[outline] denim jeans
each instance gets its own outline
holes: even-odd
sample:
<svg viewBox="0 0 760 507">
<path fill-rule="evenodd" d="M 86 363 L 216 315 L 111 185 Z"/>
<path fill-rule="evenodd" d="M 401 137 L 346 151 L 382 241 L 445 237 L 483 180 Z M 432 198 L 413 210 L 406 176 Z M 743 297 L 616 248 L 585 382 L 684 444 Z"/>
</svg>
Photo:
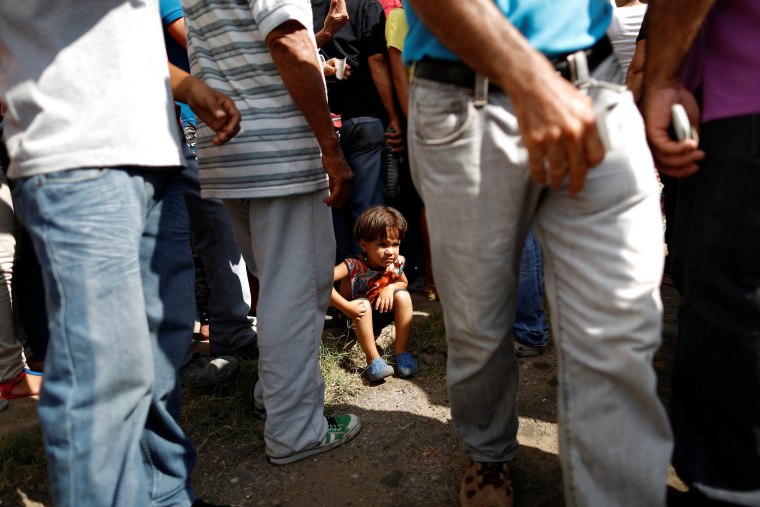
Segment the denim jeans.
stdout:
<svg viewBox="0 0 760 507">
<path fill-rule="evenodd" d="M 245 263 L 233 236 L 229 217 L 222 201 L 215 199 L 202 199 L 198 173 L 198 166 L 196 156 L 188 146 L 183 143 L 185 157 L 187 165 L 181 176 L 184 190 L 184 196 L 189 215 L 193 249 L 202 260 L 210 293 L 208 308 L 211 333 L 210 338 L 211 351 L 213 355 L 229 353 L 256 341 L 256 335 L 247 316 L 250 310 L 251 298 Z"/>
<path fill-rule="evenodd" d="M 541 247 L 532 230 L 529 229 L 521 256 L 515 305 L 516 309 L 513 331 L 515 340 L 534 347 L 542 347 L 546 345 L 548 340 L 547 332 L 549 328 L 542 305 L 543 300 Z"/>
<path fill-rule="evenodd" d="M 196 457 L 191 444 L 175 419 L 179 413 L 180 391 L 177 370 L 189 359 L 194 312 L 193 295 L 194 270 L 189 245 L 189 228 L 178 171 L 141 171 L 135 168 L 100 169 L 83 168 L 19 179 L 13 191 L 18 215 L 28 228 L 43 268 L 50 332 L 44 383 L 38 409 L 43 430 L 53 500 L 58 506 L 190 506 L 195 497 L 189 487 L 189 477 Z"/>
<path fill-rule="evenodd" d="M 675 438 L 674 465 L 679 476 L 689 485 L 711 499 L 739 505 L 760 507 L 760 296 L 760 114 L 710 121 L 700 130 L 701 148 L 707 153 L 698 172 L 680 182 L 673 238 L 673 276 L 682 296 L 679 318 L 679 332 L 671 397 L 671 417 Z"/>
<path fill-rule="evenodd" d="M 510 461 L 516 453 L 518 364 L 513 349 L 512 317 L 515 311 L 519 258 L 528 229 L 532 226 L 543 247 L 544 274 L 559 365 L 559 445 L 567 506 L 664 506 L 672 439 L 666 415 L 657 395 L 652 359 L 661 339 L 661 307 L 659 288 L 663 262 L 659 191 L 639 114 L 629 92 L 607 83 L 592 85 L 588 90 L 597 107 L 605 109 L 611 146 L 603 162 L 588 173 L 584 192 L 571 197 L 565 188 L 551 192 L 532 181 L 511 99 L 500 92 L 490 92 L 486 106 L 476 107 L 471 89 L 415 78 L 411 88 L 409 132 L 410 157 L 415 184 L 426 205 L 434 273 L 444 313 L 449 352 L 447 370 L 452 416 L 467 453 L 474 461 Z M 605 82 L 619 80 L 619 65 L 611 57 L 591 73 L 595 79 Z"/>
<path fill-rule="evenodd" d="M 382 164 L 381 154 L 384 141 L 384 129 L 381 121 L 373 117 L 358 117 L 343 122 L 341 133 L 341 143 L 344 155 L 353 172 L 354 176 L 350 198 L 342 209 L 332 208 L 336 247 L 336 264 L 351 256 L 360 253 L 358 241 L 354 238 L 353 229 L 355 222 L 364 211 L 371 206 L 384 203 L 382 188 Z"/>
</svg>

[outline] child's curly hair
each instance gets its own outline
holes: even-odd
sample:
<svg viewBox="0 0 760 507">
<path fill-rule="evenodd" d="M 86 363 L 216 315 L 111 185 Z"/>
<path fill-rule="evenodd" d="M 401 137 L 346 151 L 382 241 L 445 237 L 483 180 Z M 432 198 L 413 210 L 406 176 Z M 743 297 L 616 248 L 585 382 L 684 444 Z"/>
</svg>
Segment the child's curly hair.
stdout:
<svg viewBox="0 0 760 507">
<path fill-rule="evenodd" d="M 407 222 L 401 213 L 396 209 L 392 207 L 384 205 L 377 205 L 371 207 L 364 211 L 355 224 L 354 231 L 354 235 L 357 240 L 365 241 L 369 242 L 387 238 L 389 228 L 398 230 L 398 234 L 399 240 L 403 240 L 407 229 Z"/>
</svg>

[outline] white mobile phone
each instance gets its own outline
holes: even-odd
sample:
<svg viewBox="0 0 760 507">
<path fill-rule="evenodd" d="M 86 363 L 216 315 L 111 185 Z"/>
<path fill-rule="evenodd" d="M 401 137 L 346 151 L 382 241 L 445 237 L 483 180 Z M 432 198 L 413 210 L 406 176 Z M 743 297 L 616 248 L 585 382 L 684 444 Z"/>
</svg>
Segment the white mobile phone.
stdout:
<svg viewBox="0 0 760 507">
<path fill-rule="evenodd" d="M 698 140 L 697 132 L 691 125 L 684 107 L 680 104 L 676 103 L 671 106 L 672 129 L 674 138 L 679 142 L 689 139 Z"/>
</svg>

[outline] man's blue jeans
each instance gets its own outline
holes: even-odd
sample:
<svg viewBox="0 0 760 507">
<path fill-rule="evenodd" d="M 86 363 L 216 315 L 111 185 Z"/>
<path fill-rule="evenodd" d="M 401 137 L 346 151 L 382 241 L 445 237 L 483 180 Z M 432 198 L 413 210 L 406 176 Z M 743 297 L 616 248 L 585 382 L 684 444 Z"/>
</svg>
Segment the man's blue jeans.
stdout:
<svg viewBox="0 0 760 507">
<path fill-rule="evenodd" d="M 336 241 L 336 263 L 360 252 L 358 241 L 354 240 L 353 229 L 355 222 L 364 211 L 371 206 L 384 203 L 382 191 L 382 176 L 381 153 L 384 142 L 384 129 L 381 121 L 373 117 L 358 117 L 343 122 L 341 133 L 341 142 L 344 155 L 353 172 L 354 176 L 350 198 L 342 209 L 333 208 L 333 224 Z"/>
<path fill-rule="evenodd" d="M 19 179 L 14 192 L 17 213 L 29 230 L 43 270 L 51 336 L 46 358 L 45 379 L 39 405 L 54 504 L 58 506 L 189 506 L 195 498 L 187 483 L 196 458 L 192 446 L 176 421 L 181 397 L 177 369 L 189 359 L 194 311 L 193 296 L 194 270 L 189 245 L 188 221 L 177 171 L 141 171 L 135 168 L 102 169 L 84 168 Z"/>
<path fill-rule="evenodd" d="M 515 304 L 516 308 L 515 320 L 513 325 L 514 339 L 529 346 L 542 347 L 546 345 L 548 340 L 547 332 L 549 328 L 542 305 L 543 298 L 542 277 L 542 263 L 541 248 L 532 230 L 529 229 L 524 248 L 521 257 L 518 284 Z"/>
</svg>

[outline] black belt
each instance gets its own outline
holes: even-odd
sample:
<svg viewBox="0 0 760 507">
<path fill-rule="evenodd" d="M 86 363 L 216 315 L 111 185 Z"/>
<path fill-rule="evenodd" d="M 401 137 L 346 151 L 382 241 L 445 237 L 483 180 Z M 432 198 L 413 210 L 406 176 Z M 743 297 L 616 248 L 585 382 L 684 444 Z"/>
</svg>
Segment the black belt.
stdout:
<svg viewBox="0 0 760 507">
<path fill-rule="evenodd" d="M 415 64 L 414 77 L 471 88 L 475 86 L 476 73 L 463 63 L 425 58 Z M 589 72 L 597 67 L 612 54 L 612 46 L 606 34 L 592 46 L 582 51 L 586 54 Z M 550 62 L 560 75 L 566 79 L 572 81 L 572 71 L 568 58 L 577 52 L 570 52 L 549 58 Z M 496 85 L 489 83 L 489 90 L 501 90 Z"/>
</svg>

